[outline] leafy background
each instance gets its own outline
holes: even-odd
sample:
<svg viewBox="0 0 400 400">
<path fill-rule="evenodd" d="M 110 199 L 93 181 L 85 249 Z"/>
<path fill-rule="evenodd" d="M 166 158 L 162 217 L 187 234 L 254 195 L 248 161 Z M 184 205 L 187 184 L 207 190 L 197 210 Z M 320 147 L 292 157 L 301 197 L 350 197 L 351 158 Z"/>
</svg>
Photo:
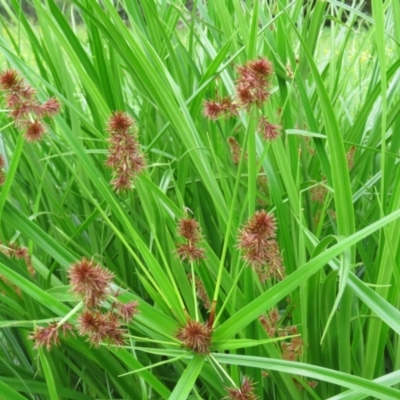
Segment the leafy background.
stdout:
<svg viewBox="0 0 400 400">
<path fill-rule="evenodd" d="M 55 117 L 43 142 L 27 144 L 4 110 L 1 114 L 1 151 L 6 160 L 6 180 L 0 192 L 1 242 L 14 241 L 28 248 L 37 276 L 30 276 L 23 261 L 12 260 L 0 253 L 1 295 L 0 310 L 0 391 L 3 399 L 106 399 L 195 398 L 220 399 L 226 395 L 225 386 L 240 385 L 245 374 L 254 380 L 259 398 L 326 399 L 399 398 L 399 233 L 399 80 L 400 6 L 398 1 L 372 2 L 371 14 L 362 8 L 362 2 L 320 1 L 305 4 L 301 1 L 194 1 L 190 10 L 181 1 L 120 1 L 117 6 L 112 1 L 74 0 L 61 6 L 53 1 L 33 0 L 34 22 L 22 9 L 19 1 L 2 2 L 1 66 L 18 70 L 37 91 L 41 101 L 55 95 L 62 104 L 62 112 Z M 35 350 L 28 336 L 34 328 L 68 316 L 76 324 L 75 300 L 68 288 L 67 269 L 82 256 L 95 260 L 116 274 L 115 285 L 125 290 L 122 299 L 140 301 L 140 312 L 129 325 L 130 338 L 125 348 L 93 347 L 79 336 L 62 338 L 59 348 Z M 207 259 L 194 267 L 210 299 L 216 293 L 217 321 L 210 355 L 200 356 L 183 349 L 175 338 L 176 330 L 186 322 L 182 304 L 193 319 L 196 313 L 188 267 L 174 256 L 177 223 L 188 207 L 201 225 Z M 203 100 L 234 94 L 237 66 L 260 56 L 270 59 L 275 68 L 271 98 L 261 112 L 283 128 L 280 139 L 266 143 L 255 131 L 255 117 L 243 112 L 238 117 L 209 121 L 202 115 Z M 238 230 L 257 208 L 274 212 L 287 277 L 279 283 L 271 280 L 262 285 L 249 267 L 239 276 L 244 263 L 236 246 Z M 104 165 L 107 153 L 106 121 L 114 110 L 126 110 L 138 123 L 140 140 L 148 165 L 132 192 L 116 194 L 110 185 L 111 173 Z M 304 343 L 302 355 L 295 361 L 282 360 L 281 341 L 271 341 L 257 318 L 277 306 L 284 322 L 296 326 Z M 233 135 L 248 155 L 240 169 L 233 163 L 227 139 Z M 198 302 L 200 319 L 207 320 L 207 310 Z M 257 176 L 267 177 L 267 187 L 257 185 Z M 319 382 L 314 389 L 306 383 L 311 380 Z"/>
</svg>

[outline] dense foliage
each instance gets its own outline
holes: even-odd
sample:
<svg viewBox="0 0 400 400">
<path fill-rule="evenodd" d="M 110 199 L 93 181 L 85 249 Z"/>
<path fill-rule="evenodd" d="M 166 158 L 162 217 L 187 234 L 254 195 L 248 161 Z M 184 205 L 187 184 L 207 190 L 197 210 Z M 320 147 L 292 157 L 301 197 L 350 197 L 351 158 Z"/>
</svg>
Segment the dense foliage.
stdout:
<svg viewBox="0 0 400 400">
<path fill-rule="evenodd" d="M 53 0 L 33 2 L 35 22 L 24 13 L 18 0 L 3 1 L 0 72 L 0 241 L 0 398 L 5 400 L 32 399 L 346 399 L 398 399 L 400 395 L 400 315 L 399 309 L 400 174 L 398 160 L 400 144 L 400 3 L 396 0 L 372 2 L 371 15 L 362 2 L 328 1 L 194 1 L 188 9 L 181 0 L 118 1 L 71 0 L 65 9 Z"/>
</svg>

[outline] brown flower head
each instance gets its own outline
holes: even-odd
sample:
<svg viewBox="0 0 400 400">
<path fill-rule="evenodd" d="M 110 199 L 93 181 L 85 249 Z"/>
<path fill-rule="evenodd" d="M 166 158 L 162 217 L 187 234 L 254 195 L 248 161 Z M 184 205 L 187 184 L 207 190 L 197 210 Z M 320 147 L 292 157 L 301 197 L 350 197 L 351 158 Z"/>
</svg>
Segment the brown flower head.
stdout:
<svg viewBox="0 0 400 400">
<path fill-rule="evenodd" d="M 346 159 L 349 171 L 350 170 L 354 167 L 354 160 L 356 149 L 356 147 L 355 146 L 351 146 L 349 150 L 346 154 Z"/>
<path fill-rule="evenodd" d="M 269 88 L 269 83 L 273 70 L 272 64 L 268 60 L 261 58 L 256 60 L 250 61 L 238 68 L 238 75 L 239 75 L 236 87 L 236 91 L 237 97 L 242 107 L 248 108 L 253 104 L 260 108 L 262 104 L 266 102 L 270 95 Z"/>
<path fill-rule="evenodd" d="M 238 388 L 231 388 L 227 387 L 226 390 L 228 394 L 227 395 L 224 399 L 237 400 L 257 400 L 258 396 L 254 393 L 254 384 L 249 377 L 245 376 L 243 379 L 242 385 Z"/>
<path fill-rule="evenodd" d="M 278 325 L 280 318 L 279 311 L 275 308 L 273 308 L 268 314 L 268 316 L 263 315 L 259 317 L 259 319 L 263 327 L 268 334 L 270 338 L 274 338 L 277 331 Z"/>
<path fill-rule="evenodd" d="M 116 309 L 118 314 L 125 322 L 129 322 L 133 317 L 135 315 L 139 312 L 138 310 L 139 302 L 137 301 L 130 301 L 132 302 L 125 303 L 117 302 L 116 305 Z"/>
<path fill-rule="evenodd" d="M 111 281 L 114 276 L 111 272 L 90 260 L 83 258 L 83 259 L 73 264 L 72 265 L 68 272 L 72 292 L 76 295 L 82 298 L 83 301 L 88 308 L 92 308 L 97 306 L 104 300 L 108 293 Z"/>
<path fill-rule="evenodd" d="M 7 70 L 0 74 L 0 88 L 3 90 L 17 90 L 20 86 L 22 82 L 22 81 L 18 74 L 15 70 L 9 69 L 11 70 Z"/>
<path fill-rule="evenodd" d="M 119 133 L 125 134 L 129 131 L 135 128 L 135 122 L 129 115 L 124 112 L 120 111 L 117 111 L 113 113 L 113 114 L 110 118 L 107 124 L 107 130 L 110 134 L 114 134 Z"/>
<path fill-rule="evenodd" d="M 45 103 L 41 104 L 36 97 L 36 91 L 23 80 L 15 70 L 7 70 L 0 75 L 0 89 L 6 91 L 5 96 L 6 107 L 10 110 L 9 116 L 14 120 L 16 127 L 21 127 L 26 129 L 24 136 L 27 140 L 32 142 L 40 140 L 45 132 L 45 128 L 41 119 L 44 117 L 51 117 L 58 113 L 60 107 L 58 101 L 54 98 L 49 99 Z"/>
<path fill-rule="evenodd" d="M 5 181 L 5 174 L 3 170 L 5 166 L 5 160 L 3 156 L 3 155 L 0 154 L 0 185 L 3 185 Z"/>
<path fill-rule="evenodd" d="M 323 182 L 311 188 L 311 201 L 323 204 L 325 200 L 328 190 L 326 186 L 326 179 L 324 176 L 323 181 Z"/>
<path fill-rule="evenodd" d="M 229 137 L 228 139 L 228 143 L 230 148 L 232 160 L 235 165 L 239 164 L 241 155 L 242 149 L 240 145 L 234 137 Z"/>
<path fill-rule="evenodd" d="M 14 242 L 9 242 L 7 246 L 9 247 L 7 249 L 3 251 L 8 257 L 12 257 L 19 260 L 24 260 L 25 263 L 28 271 L 32 277 L 35 275 L 36 271 L 35 271 L 33 266 L 31 257 L 27 248 L 23 246 L 21 246 Z"/>
<path fill-rule="evenodd" d="M 121 346 L 125 344 L 125 330 L 121 328 L 121 323 L 116 314 L 112 312 L 102 313 L 97 310 L 85 310 L 80 316 L 78 320 L 79 326 L 79 335 L 88 335 L 88 340 L 92 346 L 98 347 L 103 342 L 107 343 L 108 345 Z"/>
<path fill-rule="evenodd" d="M 284 279 L 284 269 L 278 244 L 275 239 L 275 233 L 276 229 L 275 220 L 272 214 L 269 214 L 263 210 L 255 213 L 239 232 L 238 242 L 237 247 L 242 250 L 242 258 L 250 264 L 254 269 L 262 283 L 272 276 L 278 279 Z"/>
<path fill-rule="evenodd" d="M 196 291 L 197 296 L 203 303 L 205 308 L 209 310 L 211 307 L 211 303 L 203 283 L 199 278 L 195 277 L 194 276 Z M 190 282 L 192 282 L 193 278 L 192 274 L 188 274 L 187 276 Z"/>
<path fill-rule="evenodd" d="M 261 58 L 251 61 L 247 64 L 249 69 L 255 73 L 259 78 L 266 79 L 270 79 L 273 73 L 273 67 L 271 62 L 264 58 Z"/>
<path fill-rule="evenodd" d="M 36 107 L 35 110 L 36 115 L 40 117 L 51 117 L 57 114 L 59 114 L 58 113 L 60 109 L 60 105 L 57 99 L 53 97 L 48 100 L 44 103 Z"/>
<path fill-rule="evenodd" d="M 28 338 L 34 340 L 34 348 L 36 349 L 40 347 L 45 346 L 48 351 L 50 351 L 53 345 L 58 346 L 59 344 L 59 331 L 61 327 L 64 336 L 70 331 L 72 332 L 73 327 L 70 323 L 65 323 L 60 327 L 58 327 L 58 322 L 50 323 L 47 327 L 36 327 Z"/>
<path fill-rule="evenodd" d="M 276 139 L 280 134 L 281 126 L 274 124 L 270 123 L 265 117 L 261 117 L 258 125 L 257 130 L 263 137 L 266 141 L 270 141 Z"/>
<path fill-rule="evenodd" d="M 182 260 L 188 259 L 190 261 L 197 261 L 201 259 L 205 258 L 205 250 L 198 245 L 202 238 L 199 225 L 197 221 L 193 218 L 184 217 L 179 220 L 177 230 L 179 235 L 186 239 L 186 243 L 182 243 L 177 245 L 176 252 L 179 258 Z"/>
<path fill-rule="evenodd" d="M 116 191 L 127 190 L 132 189 L 132 182 L 135 177 L 142 172 L 145 167 L 145 160 L 140 148 L 137 138 L 137 129 L 133 119 L 123 112 L 117 111 L 110 118 L 107 124 L 107 130 L 110 134 L 109 143 L 109 153 L 105 164 L 109 167 L 113 169 L 113 178 L 111 183 Z"/>
<path fill-rule="evenodd" d="M 189 321 L 185 326 L 179 329 L 176 335 L 176 338 L 181 341 L 183 346 L 187 349 L 203 355 L 208 354 L 211 343 L 212 328 L 205 323 L 201 323 L 196 321 Z"/>
<path fill-rule="evenodd" d="M 186 259 L 190 262 L 200 261 L 200 260 L 205 258 L 205 251 L 204 249 L 197 246 L 197 244 L 188 243 L 184 243 L 182 244 L 178 244 L 176 249 L 176 253 L 178 256 L 182 261 Z"/>
<path fill-rule="evenodd" d="M 30 122 L 27 126 L 24 136 L 29 142 L 34 142 L 40 140 L 43 136 L 46 130 L 42 122 L 38 120 L 33 120 L 35 121 Z"/>
<path fill-rule="evenodd" d="M 243 250 L 245 254 L 249 253 L 253 257 L 257 258 L 259 256 L 263 259 L 267 241 L 275 236 L 276 225 L 274 216 L 263 210 L 256 212 L 254 216 L 250 218 L 244 226 L 239 232 L 239 240 L 238 247 Z"/>
<path fill-rule="evenodd" d="M 224 97 L 218 101 L 210 100 L 205 101 L 203 107 L 203 115 L 208 118 L 212 120 L 216 120 L 222 116 L 237 115 L 238 111 L 238 106 L 234 103 L 230 97 Z"/>
<path fill-rule="evenodd" d="M 178 223 L 178 234 L 183 237 L 189 241 L 198 242 L 201 237 L 199 223 L 193 218 L 181 218 Z"/>
</svg>

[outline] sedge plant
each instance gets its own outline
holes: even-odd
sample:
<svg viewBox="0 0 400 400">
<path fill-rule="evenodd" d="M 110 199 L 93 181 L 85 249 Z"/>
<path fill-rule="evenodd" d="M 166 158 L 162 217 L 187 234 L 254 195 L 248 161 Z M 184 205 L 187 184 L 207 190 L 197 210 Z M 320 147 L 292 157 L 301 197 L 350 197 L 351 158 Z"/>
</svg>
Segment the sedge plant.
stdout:
<svg viewBox="0 0 400 400">
<path fill-rule="evenodd" d="M 398 399 L 400 395 L 399 230 L 400 213 L 399 132 L 400 6 L 398 0 L 372 1 L 372 10 L 363 8 L 364 2 L 283 0 L 269 1 L 124 1 L 71 0 L 67 8 L 53 0 L 31 2 L 32 16 L 28 16 L 18 0 L 2 1 L 0 49 L 0 104 L 0 397 L 6 399 L 296 399 Z"/>
</svg>

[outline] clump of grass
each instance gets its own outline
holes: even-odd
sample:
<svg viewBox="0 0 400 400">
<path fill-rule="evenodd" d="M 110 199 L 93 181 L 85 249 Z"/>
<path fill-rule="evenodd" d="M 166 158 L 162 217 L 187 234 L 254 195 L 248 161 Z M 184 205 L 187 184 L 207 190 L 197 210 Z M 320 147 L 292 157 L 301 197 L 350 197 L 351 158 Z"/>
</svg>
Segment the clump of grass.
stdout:
<svg viewBox="0 0 400 400">
<path fill-rule="evenodd" d="M 400 10 L 396 2 L 373 2 L 372 16 L 364 14 L 358 5 L 347 6 L 339 2 L 232 2 L 195 2 L 191 10 L 174 1 L 120 3 L 127 18 L 108 0 L 101 3 L 72 1 L 72 10 L 83 18 L 76 28 L 53 2 L 35 2 L 37 25 L 32 25 L 15 1 L 5 11 L 16 27 L 1 17 L 4 33 L 0 43 L 7 64 L 0 78 L 2 97 L 0 155 L 0 240 L 0 276 L 0 336 L 3 365 L 0 392 L 13 399 L 153 398 L 170 399 L 203 398 L 214 399 L 399 398 L 397 370 L 400 317 L 396 287 L 400 282 L 396 267 L 400 211 L 398 150 L 398 61 L 384 50 L 398 51 Z M 29 46 L 32 54 L 21 54 Z"/>
</svg>

